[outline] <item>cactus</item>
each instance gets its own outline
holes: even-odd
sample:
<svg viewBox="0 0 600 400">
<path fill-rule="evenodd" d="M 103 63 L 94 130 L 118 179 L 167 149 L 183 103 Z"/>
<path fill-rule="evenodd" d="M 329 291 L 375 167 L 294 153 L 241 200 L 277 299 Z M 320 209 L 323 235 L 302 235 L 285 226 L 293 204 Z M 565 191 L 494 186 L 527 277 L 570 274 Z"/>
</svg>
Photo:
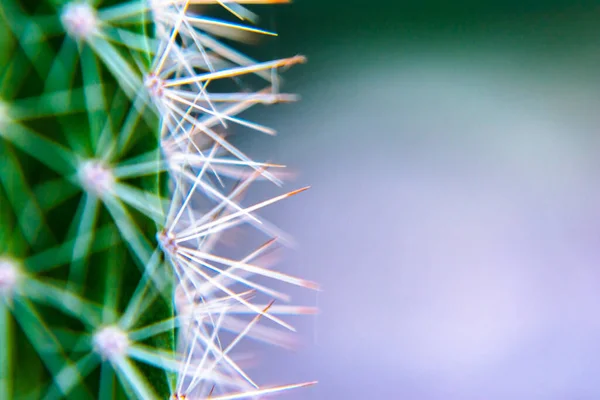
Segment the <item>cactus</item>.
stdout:
<svg viewBox="0 0 600 400">
<path fill-rule="evenodd" d="M 115 398 L 150 399 L 231 399 L 254 398 L 314 384 L 309 382 L 278 386 L 258 385 L 243 367 L 238 344 L 249 339 L 285 347 L 294 328 L 285 320 L 287 316 L 314 313 L 314 308 L 282 304 L 290 301 L 289 296 L 268 284 L 275 281 L 317 290 L 316 284 L 273 269 L 273 251 L 286 236 L 258 215 L 261 209 L 305 190 L 301 188 L 249 205 L 243 200 L 251 185 L 262 180 L 282 186 L 282 164 L 254 161 L 230 140 L 235 129 L 274 134 L 272 129 L 240 117 L 252 105 L 295 101 L 295 95 L 279 92 L 281 70 L 306 60 L 300 56 L 259 63 L 228 45 L 275 33 L 257 28 L 258 17 L 247 4 L 287 2 L 283 0 L 153 0 L 103 4 L 82 1 L 45 3 L 2 0 L 0 42 L 0 321 L 0 399 Z M 234 249 L 227 246 L 227 237 L 244 229 L 262 244 L 245 250 L 243 240 L 236 240 Z M 228 14 L 220 20 L 209 16 L 213 11 Z"/>
</svg>

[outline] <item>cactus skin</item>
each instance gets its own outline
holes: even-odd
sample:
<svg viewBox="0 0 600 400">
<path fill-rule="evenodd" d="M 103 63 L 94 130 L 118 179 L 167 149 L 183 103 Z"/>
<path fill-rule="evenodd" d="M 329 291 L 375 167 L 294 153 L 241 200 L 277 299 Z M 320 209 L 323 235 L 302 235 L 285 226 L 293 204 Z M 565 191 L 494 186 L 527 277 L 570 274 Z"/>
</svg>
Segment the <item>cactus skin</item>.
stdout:
<svg viewBox="0 0 600 400">
<path fill-rule="evenodd" d="M 309 386 L 315 381 L 274 387 L 255 382 L 239 363 L 236 345 L 250 338 L 285 347 L 292 329 L 285 316 L 316 313 L 313 308 L 279 304 L 290 300 L 287 295 L 266 285 L 263 278 L 317 290 L 317 284 L 273 270 L 272 251 L 286 236 L 258 215 L 261 209 L 306 190 L 301 188 L 255 204 L 244 204 L 244 194 L 259 180 L 281 185 L 281 165 L 252 160 L 226 138 L 241 130 L 275 134 L 273 130 L 239 116 L 252 105 L 294 101 L 296 96 L 279 92 L 279 69 L 306 61 L 302 56 L 257 63 L 220 40 L 249 41 L 275 33 L 255 27 L 259 17 L 244 4 L 285 3 L 269 0 L 226 2 L 207 0 L 158 0 L 119 2 L 49 1 L 45 3 L 2 0 L 0 12 L 0 246 L 0 399 L 226 399 L 249 398 Z M 264 243 L 257 248 L 243 249 L 244 241 L 235 241 L 242 258 L 231 258 L 225 250 L 223 234 L 246 228 Z M 231 18 L 220 20 L 207 16 L 219 7 Z M 256 91 L 252 79 L 262 82 Z"/>
</svg>

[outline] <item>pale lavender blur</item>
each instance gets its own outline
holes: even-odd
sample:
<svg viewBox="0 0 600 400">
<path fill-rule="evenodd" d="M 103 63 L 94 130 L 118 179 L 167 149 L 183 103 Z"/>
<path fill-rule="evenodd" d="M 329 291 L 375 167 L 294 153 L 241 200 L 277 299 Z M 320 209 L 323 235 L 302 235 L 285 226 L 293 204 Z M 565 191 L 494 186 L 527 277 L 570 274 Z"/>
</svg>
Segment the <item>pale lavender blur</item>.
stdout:
<svg viewBox="0 0 600 400">
<path fill-rule="evenodd" d="M 518 51 L 497 43 L 458 54 L 439 44 L 412 49 L 360 47 L 359 60 L 356 45 L 338 49 L 333 61 L 325 58 L 334 49 L 326 49 L 312 57 L 316 65 L 301 80 L 302 103 L 280 108 L 265 122 L 282 132 L 279 138 L 258 139 L 254 154 L 285 163 L 302 174 L 288 189 L 310 184 L 313 189 L 270 209 L 265 215 L 296 237 L 299 249 L 287 252 L 282 270 L 321 282 L 324 292 L 294 291 L 294 301 L 323 309 L 318 318 L 297 319 L 304 347 L 291 354 L 263 348 L 262 369 L 251 372 L 262 382 L 282 383 L 318 379 L 319 386 L 285 395 L 284 399 L 600 399 L 600 180 L 600 88 L 595 58 L 582 66 L 581 59 L 554 54 L 539 63 L 526 47 Z"/>
</svg>

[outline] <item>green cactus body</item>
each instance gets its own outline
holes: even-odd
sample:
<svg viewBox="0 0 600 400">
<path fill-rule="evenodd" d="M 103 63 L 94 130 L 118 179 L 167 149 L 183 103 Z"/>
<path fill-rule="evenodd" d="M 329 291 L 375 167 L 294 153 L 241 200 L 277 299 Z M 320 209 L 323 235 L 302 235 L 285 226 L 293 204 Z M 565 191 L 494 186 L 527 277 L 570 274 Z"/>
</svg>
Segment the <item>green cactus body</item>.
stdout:
<svg viewBox="0 0 600 400">
<path fill-rule="evenodd" d="M 309 385 L 314 382 L 275 387 L 257 385 L 236 361 L 236 344 L 249 337 L 278 345 L 292 328 L 284 317 L 315 312 L 310 308 L 278 304 L 290 299 L 264 283 L 263 278 L 314 289 L 316 284 L 274 270 L 265 257 L 277 244 L 281 233 L 258 216 L 262 208 L 305 190 L 297 190 L 254 204 L 244 204 L 243 197 L 253 182 L 263 179 L 280 185 L 279 165 L 253 161 L 227 139 L 232 126 L 272 134 L 273 130 L 239 116 L 252 105 L 294 101 L 294 95 L 279 93 L 279 69 L 305 61 L 301 56 L 266 62 L 256 62 L 218 39 L 241 41 L 274 33 L 256 27 L 257 17 L 243 2 L 159 0 L 96 4 L 92 2 L 23 2 L 1 1 L 0 60 L 0 362 L 0 399 L 226 399 L 249 398 Z M 243 226 L 264 238 L 261 247 L 249 249 L 242 258 L 231 258 L 219 248 L 223 233 Z M 219 20 L 206 16 L 218 6 L 232 18 Z M 245 78 L 260 80 L 260 90 L 250 90 Z M 258 327 L 266 319 L 272 325 Z"/>
</svg>

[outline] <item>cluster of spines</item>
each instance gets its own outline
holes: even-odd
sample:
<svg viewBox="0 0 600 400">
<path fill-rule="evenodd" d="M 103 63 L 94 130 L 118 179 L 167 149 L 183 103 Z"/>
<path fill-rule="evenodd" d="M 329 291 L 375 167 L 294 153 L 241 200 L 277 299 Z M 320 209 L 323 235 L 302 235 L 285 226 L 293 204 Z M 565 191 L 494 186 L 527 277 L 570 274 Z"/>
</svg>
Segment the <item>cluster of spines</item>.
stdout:
<svg viewBox="0 0 600 400">
<path fill-rule="evenodd" d="M 277 171 L 282 165 L 254 161 L 228 141 L 223 133 L 231 123 L 272 135 L 273 130 L 237 116 L 254 104 L 270 104 L 296 100 L 294 95 L 280 93 L 277 69 L 306 61 L 300 56 L 263 63 L 257 62 L 214 39 L 214 35 L 240 40 L 244 33 L 270 35 L 274 33 L 241 24 L 216 20 L 194 13 L 194 5 L 220 4 L 238 18 L 254 21 L 257 17 L 240 3 L 280 3 L 285 1 L 154 0 L 147 2 L 131 2 L 97 10 L 89 3 L 70 3 L 59 8 L 60 22 L 68 37 L 48 69 L 47 84 L 42 95 L 35 99 L 2 100 L 0 137 L 17 146 L 80 188 L 84 194 L 70 241 L 27 258 L 1 257 L 0 262 L 0 295 L 24 331 L 43 328 L 46 345 L 51 342 L 59 354 L 60 344 L 29 301 L 51 304 L 84 323 L 89 333 L 76 346 L 84 355 L 75 360 L 41 356 L 54 379 L 43 398 L 54 398 L 69 394 L 94 368 L 110 366 L 133 398 L 161 398 L 137 366 L 141 362 L 176 375 L 176 382 L 170 389 L 173 399 L 226 399 L 249 398 L 312 384 L 306 383 L 261 389 L 230 355 L 245 336 L 285 346 L 287 336 L 272 328 L 255 326 L 260 319 L 268 319 L 289 331 L 294 329 L 279 316 L 312 313 L 312 308 L 253 302 L 259 293 L 278 300 L 290 301 L 285 294 L 252 280 L 252 276 L 261 276 L 304 287 L 316 288 L 316 284 L 270 269 L 268 254 L 283 235 L 275 227 L 254 215 L 257 210 L 305 190 L 301 189 L 246 207 L 239 204 L 250 184 L 262 178 L 281 185 Z M 99 204 L 104 205 L 144 274 L 124 311 L 120 314 L 106 304 L 96 305 L 79 295 L 86 258 L 93 252 L 109 248 L 114 241 L 97 239 L 112 234 L 112 227 L 96 227 Z M 89 119 L 93 156 L 84 156 L 73 139 L 69 149 L 33 132 L 25 123 L 29 118 L 81 111 L 74 107 L 63 106 L 44 98 L 64 98 L 70 106 L 79 93 Z M 219 256 L 214 250 L 222 233 L 248 223 L 268 235 L 265 243 L 240 260 Z M 160 121 L 159 145 L 163 160 L 157 161 L 155 151 L 118 162 L 134 142 L 140 117 L 152 123 L 148 110 L 154 110 Z M 94 56 L 112 73 L 132 105 L 119 129 L 115 129 Z M 14 11 L 9 0 L 2 12 L 24 52 L 42 74 L 33 49 L 45 51 L 44 40 L 25 40 L 26 29 L 43 32 L 44 25 L 26 19 L 26 28 L 7 15 Z M 171 176 L 172 198 L 168 199 L 125 183 L 127 179 L 156 174 L 166 170 Z M 259 91 L 211 91 L 209 85 L 218 80 L 240 78 L 250 74 L 263 78 L 268 87 Z M 174 302 L 176 315 L 138 327 L 139 318 L 162 294 Z M 159 227 L 156 251 L 135 224 L 126 206 L 148 215 Z M 174 352 L 146 345 L 149 338 L 177 328 L 179 347 Z M 67 262 L 70 266 L 68 286 L 58 285 L 36 275 Z M 84 87 L 58 90 L 56 80 L 68 86 L 74 54 L 79 54 Z M 0 395 L 9 393 L 7 358 L 4 365 Z M 155 30 L 155 38 L 144 35 L 148 15 Z M 172 267 L 172 274 L 162 267 L 159 248 Z M 36 214 L 43 220 L 44 207 L 32 201 Z M 49 202 L 48 208 L 65 200 L 73 191 Z M 29 237 L 33 241 L 44 225 L 40 221 Z M 141 32 L 125 29 L 131 22 L 142 26 Z M 211 205 L 205 210 L 198 206 L 200 196 Z M 234 332 L 233 338 L 225 345 L 224 331 Z M 4 75 L 3 89 L 8 86 L 8 67 Z M 167 293 L 175 281 L 174 299 Z M 40 106 L 37 112 L 29 112 L 32 104 Z M 225 183 L 228 178 L 238 182 L 232 186 Z M 147 68 L 143 58 L 153 57 Z M 50 184 L 39 191 L 57 189 Z M 73 41 L 77 50 L 68 50 Z M 3 337 L 9 336 L 7 323 Z"/>
</svg>

